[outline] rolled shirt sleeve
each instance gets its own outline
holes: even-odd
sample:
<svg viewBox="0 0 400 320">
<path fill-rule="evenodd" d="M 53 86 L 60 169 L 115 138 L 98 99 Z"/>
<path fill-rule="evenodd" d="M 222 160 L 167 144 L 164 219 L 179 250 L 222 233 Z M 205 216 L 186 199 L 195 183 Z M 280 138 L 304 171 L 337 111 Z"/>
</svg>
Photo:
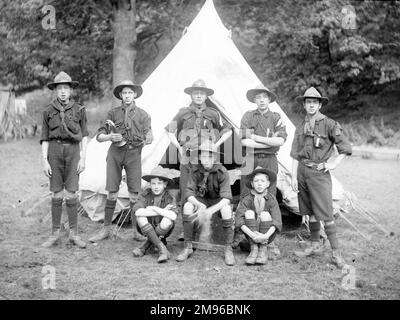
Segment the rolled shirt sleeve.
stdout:
<svg viewBox="0 0 400 320">
<path fill-rule="evenodd" d="M 145 137 L 145 144 L 151 144 L 153 141 L 153 135 L 151 125 L 151 119 L 150 115 L 146 113 L 144 118 L 143 133 Z"/>
<path fill-rule="evenodd" d="M 187 183 L 185 195 L 186 200 L 190 199 L 189 198 L 189 197 L 194 196 L 195 198 L 196 194 L 196 181 L 195 181 L 193 173 L 191 171 L 191 175 L 190 173 Z"/>
<path fill-rule="evenodd" d="M 286 127 L 279 113 L 275 113 L 275 135 L 284 139 L 285 142 L 287 138 L 287 136 Z"/>
<path fill-rule="evenodd" d="M 99 128 L 96 135 L 96 137 L 97 139 L 100 134 L 108 134 L 108 128 L 106 126 L 106 120 L 110 120 L 114 122 L 113 115 L 113 113 L 111 109 L 109 112 L 108 110 L 106 117 L 103 121 L 101 126 Z"/>
<path fill-rule="evenodd" d="M 250 129 L 252 125 L 251 124 L 251 113 L 247 112 L 243 115 L 243 116 L 241 120 L 240 129 L 240 138 L 242 139 L 246 139 L 250 138 L 251 134 L 254 133 L 254 129 Z"/>
<path fill-rule="evenodd" d="M 298 161 L 300 161 L 299 153 L 300 141 L 299 141 L 301 136 L 299 133 L 299 128 L 296 128 L 296 130 L 294 136 L 290 153 L 290 156 L 294 159 Z"/>
<path fill-rule="evenodd" d="M 41 145 L 43 141 L 49 141 L 49 131 L 48 116 L 47 111 L 43 111 L 43 116 L 42 129 L 40 143 Z"/>
<path fill-rule="evenodd" d="M 230 180 L 229 175 L 227 171 L 223 171 L 219 176 L 219 181 L 220 189 L 219 194 L 220 198 L 222 198 L 229 199 L 231 202 L 232 200 L 232 196 L 230 184 Z"/>
<path fill-rule="evenodd" d="M 219 126 L 218 130 L 220 131 L 220 136 L 221 136 L 227 132 L 231 131 L 233 127 L 232 126 L 231 124 L 222 117 L 220 113 L 218 113 L 219 119 L 218 124 L 219 122 Z M 221 124 L 222 122 L 222 126 Z"/>
<path fill-rule="evenodd" d="M 344 135 L 343 130 L 341 126 L 338 122 L 334 122 L 334 125 L 330 126 L 329 134 L 330 138 L 335 144 L 337 148 L 339 154 L 343 154 L 350 155 L 352 154 L 352 148 L 346 137 Z"/>
<path fill-rule="evenodd" d="M 181 122 L 182 124 L 182 111 L 180 110 L 174 117 L 168 125 L 164 128 L 167 132 L 171 133 L 175 133 L 176 131 L 180 131 L 181 127 L 182 127 Z"/>
</svg>

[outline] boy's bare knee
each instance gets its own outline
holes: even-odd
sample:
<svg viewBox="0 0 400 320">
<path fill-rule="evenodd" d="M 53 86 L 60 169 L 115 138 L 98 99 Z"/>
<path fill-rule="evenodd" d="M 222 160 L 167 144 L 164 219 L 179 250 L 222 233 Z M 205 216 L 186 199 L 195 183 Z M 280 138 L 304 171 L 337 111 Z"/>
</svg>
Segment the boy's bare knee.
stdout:
<svg viewBox="0 0 400 320">
<path fill-rule="evenodd" d="M 183 214 L 185 215 L 189 215 L 193 214 L 194 210 L 194 205 L 192 203 L 188 202 L 187 201 L 184 205 L 183 210 Z"/>
<path fill-rule="evenodd" d="M 66 199 L 72 199 L 77 198 L 77 196 L 76 192 L 74 192 L 66 191 L 66 195 L 65 193 Z"/>
<path fill-rule="evenodd" d="M 309 220 L 311 222 L 317 222 L 317 220 L 315 216 L 316 215 L 310 215 L 312 216 L 308 216 L 310 217 Z"/>
<path fill-rule="evenodd" d="M 129 196 L 130 202 L 137 202 L 139 197 L 139 194 L 137 193 L 133 193 L 129 192 Z"/>
<path fill-rule="evenodd" d="M 262 211 L 264 212 L 261 212 L 260 216 L 260 220 L 263 221 L 272 221 L 272 218 L 269 212 Z"/>
<path fill-rule="evenodd" d="M 329 225 L 333 225 L 336 223 L 332 220 L 328 220 L 330 221 L 324 221 L 324 223 L 327 227 Z"/>
<path fill-rule="evenodd" d="M 160 227 L 165 230 L 166 229 L 170 228 L 172 225 L 172 221 L 168 218 L 164 217 L 161 221 L 160 223 Z"/>
<path fill-rule="evenodd" d="M 245 213 L 245 219 L 255 219 L 255 212 L 252 210 L 247 210 Z"/>
<path fill-rule="evenodd" d="M 64 197 L 64 191 L 62 190 L 63 191 L 55 192 L 53 193 L 52 198 L 61 199 Z"/>
<path fill-rule="evenodd" d="M 148 221 L 147 217 L 137 217 L 137 220 L 136 221 L 139 227 L 141 227 L 148 223 Z"/>
<path fill-rule="evenodd" d="M 227 205 L 225 206 L 220 210 L 222 218 L 223 219 L 225 220 L 233 218 L 232 217 L 232 210 L 230 205 Z"/>
<path fill-rule="evenodd" d="M 146 210 L 145 208 L 140 208 L 136 210 L 135 215 L 137 217 L 142 217 Z"/>
<path fill-rule="evenodd" d="M 107 196 L 107 199 L 112 201 L 116 201 L 118 196 L 118 192 L 109 192 Z"/>
</svg>

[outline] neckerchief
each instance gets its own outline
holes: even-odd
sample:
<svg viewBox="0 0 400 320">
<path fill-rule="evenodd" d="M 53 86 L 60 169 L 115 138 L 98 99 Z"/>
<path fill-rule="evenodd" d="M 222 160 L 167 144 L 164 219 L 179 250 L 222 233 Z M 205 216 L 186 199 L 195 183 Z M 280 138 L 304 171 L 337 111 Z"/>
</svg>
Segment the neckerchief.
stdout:
<svg viewBox="0 0 400 320">
<path fill-rule="evenodd" d="M 321 113 L 318 112 L 315 116 L 309 117 L 308 114 L 306 115 L 305 120 L 304 130 L 304 134 L 313 136 L 314 134 L 314 132 L 315 122 L 324 119 L 326 116 Z"/>
<path fill-rule="evenodd" d="M 124 120 L 125 126 L 128 131 L 128 133 L 133 126 L 133 121 L 132 121 L 135 115 L 137 109 L 136 108 L 135 102 L 133 101 L 131 105 L 127 106 L 123 104 L 123 106 L 125 109 L 125 115 Z"/>
<path fill-rule="evenodd" d="M 189 106 L 189 110 L 194 113 L 195 113 L 195 128 L 198 133 L 200 133 L 201 127 L 201 123 L 203 116 L 203 112 L 205 111 L 206 107 L 205 103 L 204 105 L 203 103 L 200 108 L 197 107 L 192 104 Z"/>
<path fill-rule="evenodd" d="M 52 104 L 55 109 L 59 111 L 61 122 L 62 126 L 64 130 L 71 138 L 75 139 L 79 139 L 79 133 L 78 135 L 71 132 L 71 131 L 66 124 L 65 119 L 65 111 L 68 109 L 72 108 L 72 107 L 74 104 L 74 100 L 72 99 L 69 100 L 68 104 L 63 104 L 57 99 L 55 99 Z"/>
<path fill-rule="evenodd" d="M 165 189 L 160 195 L 156 195 L 152 194 L 154 195 L 153 204 L 154 206 L 161 207 L 161 202 L 163 197 L 165 193 Z"/>
<path fill-rule="evenodd" d="M 257 220 L 259 220 L 260 214 L 265 208 L 265 196 L 266 196 L 268 192 L 267 188 L 261 195 L 253 190 L 250 191 L 253 196 L 254 194 L 254 205 L 257 216 L 258 217 Z"/>
<path fill-rule="evenodd" d="M 206 171 L 206 170 L 203 172 L 204 176 L 202 180 L 198 186 L 199 194 L 200 197 L 204 197 L 208 190 L 207 181 L 208 177 L 210 173 L 210 171 Z"/>
</svg>

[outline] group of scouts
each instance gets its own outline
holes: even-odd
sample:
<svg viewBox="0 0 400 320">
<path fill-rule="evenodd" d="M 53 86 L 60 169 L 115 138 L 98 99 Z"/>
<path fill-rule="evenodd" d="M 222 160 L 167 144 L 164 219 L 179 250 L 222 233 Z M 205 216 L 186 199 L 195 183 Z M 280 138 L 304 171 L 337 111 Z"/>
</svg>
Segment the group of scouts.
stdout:
<svg viewBox="0 0 400 320">
<path fill-rule="evenodd" d="M 176 200 L 168 188 L 171 181 L 163 168 L 158 167 L 149 174 L 142 176 L 141 165 L 141 152 L 143 147 L 153 141 L 150 115 L 136 105 L 135 101 L 143 92 L 142 87 L 126 79 L 114 88 L 113 94 L 122 103 L 109 111 L 103 126 L 97 131 L 96 139 L 100 142 L 112 141 L 107 156 L 106 185 L 107 195 L 103 227 L 88 241 L 97 242 L 112 236 L 111 224 L 124 168 L 129 195 L 134 239 L 143 243 L 132 251 L 134 257 L 141 257 L 152 248 L 158 251 L 158 263 L 171 259 L 166 240 L 172 231 L 178 214 L 182 214 L 184 237 L 184 248 L 175 259 L 180 262 L 186 261 L 193 253 L 193 242 L 202 225 L 216 212 L 222 220 L 225 263 L 230 266 L 236 264 L 232 249 L 234 233 L 245 235 L 250 253 L 246 260 L 247 265 L 266 264 L 272 252 L 279 255 L 279 248 L 272 242 L 282 227 L 281 213 L 276 198 L 278 166 L 277 154 L 287 137 L 285 126 L 279 114 L 271 111 L 269 105 L 276 100 L 276 95 L 263 86 L 247 90 L 247 99 L 258 107 L 244 114 L 241 121 L 241 141 L 246 151 L 242 169 L 240 202 L 234 214 L 232 210 L 232 196 L 228 171 L 219 161 L 221 154 L 218 149 L 232 134 L 233 129 L 209 103 L 209 97 L 215 92 L 200 79 L 183 91 L 191 97 L 191 105 L 180 109 L 166 129 L 172 144 L 178 149 L 180 164 L 180 199 Z M 334 169 L 346 155 L 351 155 L 351 147 L 345 138 L 340 125 L 320 112 L 321 107 L 329 101 L 312 86 L 296 99 L 305 109 L 306 117 L 296 130 L 290 155 L 293 159 L 292 187 L 298 194 L 300 215 L 309 215 L 309 224 L 311 235 L 311 245 L 295 254 L 300 257 L 307 257 L 324 253 L 320 239 L 321 221 L 332 249 L 332 262 L 340 268 L 346 264 L 340 253 L 332 207 L 332 185 L 330 171 Z M 51 209 L 52 215 L 52 234 L 42 246 L 51 247 L 60 241 L 60 225 L 64 192 L 69 222 L 69 241 L 83 249 L 87 244 L 78 236 L 77 219 L 77 196 L 79 175 L 85 168 L 85 158 L 88 133 L 85 107 L 71 99 L 71 91 L 79 84 L 64 72 L 60 72 L 48 88 L 56 91 L 56 98 L 44 109 L 41 141 L 44 173 L 50 178 L 50 189 L 53 193 Z M 141 178 L 149 183 L 150 188 L 141 191 Z M 339 155 L 332 160 L 335 145 Z"/>
</svg>

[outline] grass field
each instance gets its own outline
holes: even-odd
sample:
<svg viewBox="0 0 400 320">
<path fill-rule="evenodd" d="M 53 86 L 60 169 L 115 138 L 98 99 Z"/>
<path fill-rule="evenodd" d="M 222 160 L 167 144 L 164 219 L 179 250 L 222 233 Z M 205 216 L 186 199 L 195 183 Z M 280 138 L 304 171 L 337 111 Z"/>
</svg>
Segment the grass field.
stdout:
<svg viewBox="0 0 400 320">
<path fill-rule="evenodd" d="M 342 285 L 343 273 L 329 264 L 329 251 L 322 257 L 299 260 L 292 252 L 298 248 L 293 234 L 281 235 L 277 241 L 282 252 L 282 259 L 271 261 L 265 266 L 248 267 L 243 264 L 247 254 L 235 250 L 237 265 L 233 267 L 225 266 L 221 253 L 202 251 L 196 251 L 193 257 L 183 264 L 171 260 L 167 264 L 157 265 L 155 254 L 136 259 L 132 257 L 131 250 L 136 244 L 131 238 L 131 229 L 123 229 L 120 239 L 87 246 L 84 250 L 69 245 L 64 237 L 62 246 L 49 249 L 40 248 L 40 244 L 46 239 L 50 231 L 50 220 L 46 220 L 49 210 L 49 200 L 27 217 L 21 216 L 21 208 L 28 209 L 48 192 L 47 181 L 41 170 L 40 146 L 37 139 L 27 139 L 0 145 L 0 299 L 400 299 L 400 221 L 399 217 L 400 163 L 396 161 L 382 161 L 351 158 L 345 159 L 335 174 L 348 190 L 355 193 L 364 206 L 376 213 L 376 219 L 388 230 L 394 232 L 393 236 L 385 235 L 356 212 L 351 212 L 346 216 L 365 233 L 371 236 L 371 241 L 366 241 L 351 228 L 347 222 L 340 218 L 337 222 L 339 239 L 347 262 L 355 268 L 356 289 L 345 290 Z M 47 265 L 55 266 L 57 287 L 53 290 L 43 290 L 42 285 L 42 268 Z M 80 233 L 85 240 L 97 230 L 100 225 L 85 218 L 80 218 Z M 182 243 L 173 243 L 170 247 L 174 258 L 182 247 Z M 18 203 L 25 200 L 20 209 Z"/>
</svg>

